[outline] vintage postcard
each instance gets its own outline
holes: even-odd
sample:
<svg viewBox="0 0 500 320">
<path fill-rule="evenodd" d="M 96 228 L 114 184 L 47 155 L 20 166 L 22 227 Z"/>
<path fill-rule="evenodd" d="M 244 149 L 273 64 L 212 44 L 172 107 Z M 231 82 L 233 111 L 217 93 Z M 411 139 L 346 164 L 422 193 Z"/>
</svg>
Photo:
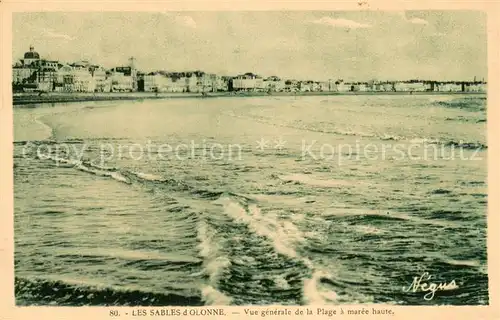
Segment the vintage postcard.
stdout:
<svg viewBox="0 0 500 320">
<path fill-rule="evenodd" d="M 498 81 L 498 25 L 492 4 L 425 6 L 372 6 L 367 0 L 348 4 L 339 3 L 317 8 L 305 2 L 286 6 L 207 4 L 119 4 L 49 4 L 7 2 L 2 8 L 2 58 L 2 176 L 8 177 L 2 191 L 4 218 L 5 286 L 2 293 L 6 319 L 88 317 L 127 319 L 165 317 L 324 318 L 351 317 L 410 318 L 423 315 L 494 319 L 492 276 L 494 255 L 488 253 L 488 233 L 498 226 L 492 223 L 491 170 L 493 145 L 491 120 Z"/>
</svg>

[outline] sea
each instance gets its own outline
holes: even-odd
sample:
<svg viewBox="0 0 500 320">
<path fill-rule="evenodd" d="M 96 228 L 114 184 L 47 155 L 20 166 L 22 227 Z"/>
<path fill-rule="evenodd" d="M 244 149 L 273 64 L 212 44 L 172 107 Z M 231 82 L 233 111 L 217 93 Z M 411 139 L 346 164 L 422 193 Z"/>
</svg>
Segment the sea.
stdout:
<svg viewBox="0 0 500 320">
<path fill-rule="evenodd" d="M 18 106 L 14 107 L 14 162 L 15 296 L 17 305 L 98 306 L 321 305 L 360 304 L 419 305 L 488 305 L 487 238 L 487 137 L 486 95 L 421 95 L 279 96 L 198 98 L 65 103 Z"/>
</svg>

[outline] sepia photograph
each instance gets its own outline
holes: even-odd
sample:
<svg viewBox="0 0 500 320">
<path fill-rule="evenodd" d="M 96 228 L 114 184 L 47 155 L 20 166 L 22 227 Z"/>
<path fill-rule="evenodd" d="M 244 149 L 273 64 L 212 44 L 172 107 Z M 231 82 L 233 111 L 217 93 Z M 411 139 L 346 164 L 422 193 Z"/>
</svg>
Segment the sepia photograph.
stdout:
<svg viewBox="0 0 500 320">
<path fill-rule="evenodd" d="M 16 306 L 154 306 L 158 307 L 245 306 L 313 306 L 368 305 L 370 314 L 391 314 L 389 310 L 371 306 L 485 306 L 490 304 L 487 250 L 488 171 L 487 110 L 488 76 L 487 13 L 473 10 L 233 11 L 16 12 L 12 14 L 12 82 L 14 230 L 14 293 Z M 315 315 L 330 316 L 328 309 L 314 308 Z M 164 309 L 160 315 L 177 315 L 178 309 Z M 265 316 L 282 316 L 284 311 L 272 310 Z M 136 317 L 147 309 L 136 309 Z"/>
</svg>

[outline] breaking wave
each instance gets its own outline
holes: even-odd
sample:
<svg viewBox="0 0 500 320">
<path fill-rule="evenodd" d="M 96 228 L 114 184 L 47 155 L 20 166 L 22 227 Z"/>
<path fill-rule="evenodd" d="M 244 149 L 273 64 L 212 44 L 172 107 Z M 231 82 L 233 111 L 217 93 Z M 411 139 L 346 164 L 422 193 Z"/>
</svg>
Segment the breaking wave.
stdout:
<svg viewBox="0 0 500 320">
<path fill-rule="evenodd" d="M 318 128 L 309 125 L 298 123 L 276 123 L 270 120 L 264 118 L 245 115 L 237 115 L 233 113 L 227 113 L 227 115 L 237 118 L 246 119 L 265 124 L 271 125 L 277 127 L 281 127 L 313 132 L 339 135 L 344 136 L 355 136 L 365 138 L 372 138 L 379 139 L 383 141 L 396 141 L 416 143 L 442 145 L 448 147 L 454 146 L 455 147 L 460 147 L 466 149 L 487 149 L 487 145 L 477 141 L 459 141 L 440 139 L 428 137 L 403 136 L 384 133 L 374 133 L 358 131 L 323 128 Z"/>
<path fill-rule="evenodd" d="M 16 305 L 51 305 L 53 304 L 63 306 L 67 305 L 74 306 L 202 306 L 203 302 L 200 295 L 184 295 L 177 293 L 169 293 L 149 292 L 142 289 L 132 288 L 127 288 L 107 287 L 85 282 L 66 280 L 58 280 L 39 278 L 30 278 L 16 277 L 15 282 Z"/>
</svg>

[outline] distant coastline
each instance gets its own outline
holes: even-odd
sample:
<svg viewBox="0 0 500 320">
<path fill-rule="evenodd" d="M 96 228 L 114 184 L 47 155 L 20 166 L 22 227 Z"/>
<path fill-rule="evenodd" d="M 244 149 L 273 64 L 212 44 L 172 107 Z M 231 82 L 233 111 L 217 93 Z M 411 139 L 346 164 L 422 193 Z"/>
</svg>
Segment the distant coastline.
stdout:
<svg viewBox="0 0 500 320">
<path fill-rule="evenodd" d="M 474 95 L 485 96 L 487 93 L 475 92 L 437 92 L 433 91 L 425 92 L 415 92 L 391 91 L 341 92 L 323 91 L 325 92 L 274 92 L 270 93 L 264 92 L 212 92 L 205 95 L 198 93 L 153 93 L 141 92 L 119 93 L 46 93 L 40 95 L 37 93 L 22 93 L 13 95 L 13 105 L 20 107 L 24 105 L 79 102 L 95 101 L 131 100 L 154 99 L 196 98 L 238 97 L 251 97 L 274 96 L 333 96 L 380 95 Z"/>
</svg>

